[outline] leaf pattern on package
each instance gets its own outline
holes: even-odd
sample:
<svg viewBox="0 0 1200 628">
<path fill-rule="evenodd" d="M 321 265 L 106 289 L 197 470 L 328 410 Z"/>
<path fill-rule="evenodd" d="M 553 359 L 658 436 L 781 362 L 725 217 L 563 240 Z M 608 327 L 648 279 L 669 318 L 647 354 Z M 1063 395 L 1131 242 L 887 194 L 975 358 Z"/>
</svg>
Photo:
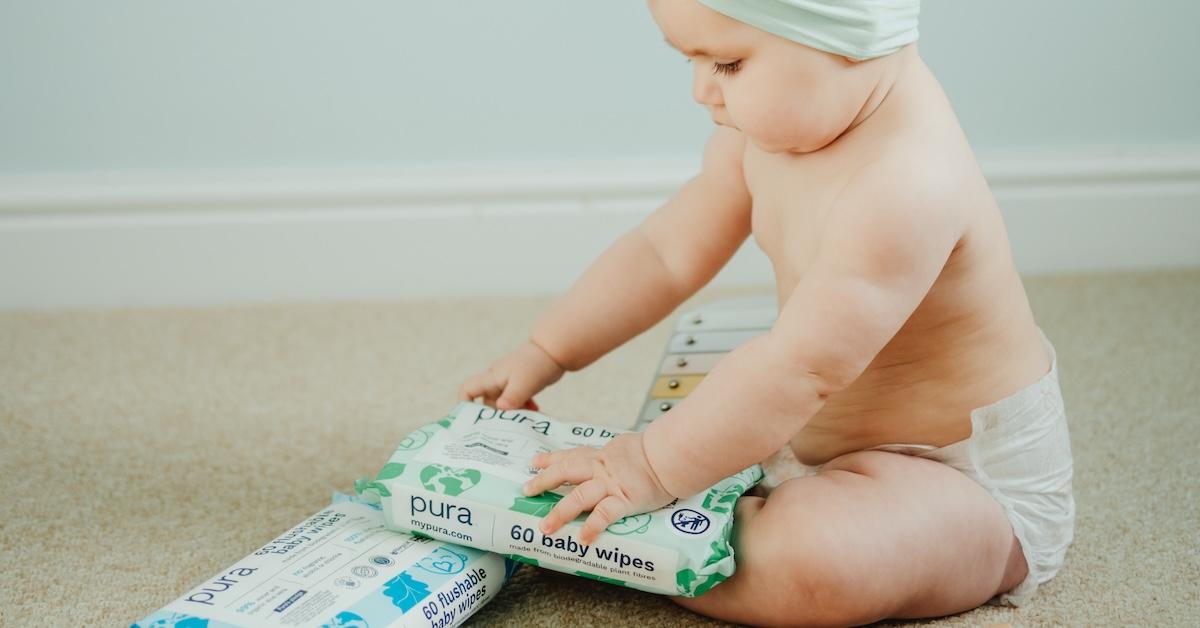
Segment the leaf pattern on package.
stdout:
<svg viewBox="0 0 1200 628">
<path fill-rule="evenodd" d="M 549 513 L 555 504 L 562 499 L 562 496 L 555 493 L 548 492 L 535 496 L 520 496 L 515 498 L 510 510 L 530 515 L 542 517 Z"/>
<path fill-rule="evenodd" d="M 683 595 L 694 597 L 702 595 L 713 587 L 726 579 L 725 575 L 718 572 L 715 572 L 702 577 L 698 576 L 694 570 L 690 569 L 684 569 L 677 572 L 677 584 L 679 592 Z"/>
<path fill-rule="evenodd" d="M 406 464 L 402 463 L 389 462 L 384 465 L 377 474 L 375 478 L 378 481 L 390 479 L 400 476 L 403 472 Z"/>
<path fill-rule="evenodd" d="M 423 581 L 417 580 L 406 571 L 405 570 L 385 584 L 384 595 L 391 599 L 393 604 L 405 612 L 417 606 L 419 602 L 430 594 L 429 585 Z"/>
<path fill-rule="evenodd" d="M 702 506 L 710 511 L 718 513 L 731 513 L 738 499 L 744 491 L 744 487 L 738 484 L 734 484 L 726 487 L 715 487 L 709 490 L 703 499 Z"/>
<path fill-rule="evenodd" d="M 729 545 L 724 538 L 718 538 L 709 545 L 710 553 L 704 564 L 707 567 L 715 564 L 731 555 Z"/>
<path fill-rule="evenodd" d="M 371 501 L 378 501 L 378 498 L 374 497 L 367 491 L 374 491 L 380 497 L 391 497 L 391 493 L 382 483 L 364 478 L 359 478 L 354 482 L 355 493 L 359 496 Z"/>
</svg>

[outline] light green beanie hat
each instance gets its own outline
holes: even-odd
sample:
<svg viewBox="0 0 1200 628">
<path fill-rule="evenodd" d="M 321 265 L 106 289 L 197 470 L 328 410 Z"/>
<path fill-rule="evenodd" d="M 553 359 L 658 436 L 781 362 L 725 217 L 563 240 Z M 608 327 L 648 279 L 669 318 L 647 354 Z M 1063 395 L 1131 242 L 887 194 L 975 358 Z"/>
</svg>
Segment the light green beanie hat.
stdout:
<svg viewBox="0 0 1200 628">
<path fill-rule="evenodd" d="M 699 0 L 702 4 L 727 16 L 762 30 L 811 47 L 857 60 L 862 60 L 889 54 L 918 39 L 918 18 L 921 0 Z"/>
</svg>

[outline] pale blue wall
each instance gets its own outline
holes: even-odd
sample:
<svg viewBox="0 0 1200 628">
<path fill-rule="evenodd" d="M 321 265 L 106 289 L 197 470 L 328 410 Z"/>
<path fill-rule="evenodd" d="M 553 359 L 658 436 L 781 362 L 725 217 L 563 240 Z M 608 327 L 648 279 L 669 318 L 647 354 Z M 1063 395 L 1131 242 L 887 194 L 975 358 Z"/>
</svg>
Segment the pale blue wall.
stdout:
<svg viewBox="0 0 1200 628">
<path fill-rule="evenodd" d="M 401 163 L 691 155 L 700 146 L 710 123 L 689 97 L 689 71 L 678 54 L 667 49 L 641 0 L 586 2 L 577 0 L 316 2 L 312 1 L 0 0 L 0 173 L 376 166 Z M 1200 57 L 1200 1 L 1028 0 L 1001 2 L 926 0 L 922 18 L 922 52 L 945 85 L 976 148 L 1200 142 L 1200 79 L 1193 66 Z"/>
</svg>

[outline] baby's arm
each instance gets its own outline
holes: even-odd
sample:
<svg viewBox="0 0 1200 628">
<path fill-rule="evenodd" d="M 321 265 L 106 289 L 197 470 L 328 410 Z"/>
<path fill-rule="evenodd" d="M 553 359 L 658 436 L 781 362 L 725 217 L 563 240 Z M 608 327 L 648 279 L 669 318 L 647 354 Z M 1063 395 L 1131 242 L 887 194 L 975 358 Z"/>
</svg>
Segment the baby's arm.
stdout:
<svg viewBox="0 0 1200 628">
<path fill-rule="evenodd" d="M 742 134 L 730 129 L 717 129 L 706 145 L 701 173 L 687 182 L 670 200 L 608 248 L 536 324 L 529 338 L 566 370 L 579 370 L 658 322 L 714 276 L 750 234 L 750 199 L 741 177 Z"/>
<path fill-rule="evenodd" d="M 484 371 L 472 375 L 459 387 L 459 399 L 470 400 L 480 397 L 501 409 L 528 407 L 532 396 L 559 379 L 565 371 L 579 370 L 653 325 L 712 278 L 750 233 L 750 199 L 741 177 L 741 153 L 744 146 L 740 132 L 718 128 L 706 146 L 701 173 L 687 182 L 670 200 L 608 248 L 536 324 L 527 342 L 497 360 Z"/>
<path fill-rule="evenodd" d="M 772 330 L 738 347 L 717 364 L 691 394 L 646 429 L 643 444 L 647 460 L 665 491 L 678 496 L 695 494 L 720 479 L 764 459 L 786 444 L 822 406 L 827 396 L 851 384 L 898 331 L 925 296 L 963 233 L 962 217 L 937 198 L 936 186 L 916 184 L 924 176 L 917 164 L 902 169 L 874 166 L 854 176 L 833 206 L 813 262 L 788 297 Z"/>
<path fill-rule="evenodd" d="M 720 361 L 686 398 L 642 432 L 620 435 L 599 450 L 583 447 L 536 455 L 533 464 L 543 470 L 523 487 L 527 495 L 537 494 L 569 481 L 577 486 L 544 517 L 541 531 L 549 535 L 584 511 L 592 511 L 580 531 L 580 542 L 591 543 L 608 525 L 622 517 L 664 506 L 673 498 L 696 494 L 721 479 L 764 459 L 787 443 L 822 406 L 826 397 L 852 383 L 905 322 L 930 289 L 964 230 L 960 216 L 938 198 L 937 185 L 921 185 L 922 164 L 895 168 L 874 167 L 853 177 L 832 206 L 813 261 L 788 297 L 772 330 L 739 346 Z"/>
</svg>

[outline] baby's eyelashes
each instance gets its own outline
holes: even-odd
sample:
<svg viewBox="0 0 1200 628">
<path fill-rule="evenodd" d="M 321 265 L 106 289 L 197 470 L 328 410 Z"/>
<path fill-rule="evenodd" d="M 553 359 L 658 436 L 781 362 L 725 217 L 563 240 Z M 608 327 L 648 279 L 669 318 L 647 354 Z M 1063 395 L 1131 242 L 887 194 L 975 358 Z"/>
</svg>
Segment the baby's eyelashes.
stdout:
<svg viewBox="0 0 1200 628">
<path fill-rule="evenodd" d="M 742 60 L 733 60 L 735 61 L 725 63 L 716 61 L 713 62 L 712 74 L 723 75 L 729 75 L 734 73 L 741 69 Z M 691 64 L 693 60 L 689 57 L 684 59 L 685 63 Z"/>
<path fill-rule="evenodd" d="M 714 62 L 713 67 L 713 74 L 728 75 L 737 72 L 741 67 L 741 60 L 736 60 L 729 63 Z"/>
</svg>

